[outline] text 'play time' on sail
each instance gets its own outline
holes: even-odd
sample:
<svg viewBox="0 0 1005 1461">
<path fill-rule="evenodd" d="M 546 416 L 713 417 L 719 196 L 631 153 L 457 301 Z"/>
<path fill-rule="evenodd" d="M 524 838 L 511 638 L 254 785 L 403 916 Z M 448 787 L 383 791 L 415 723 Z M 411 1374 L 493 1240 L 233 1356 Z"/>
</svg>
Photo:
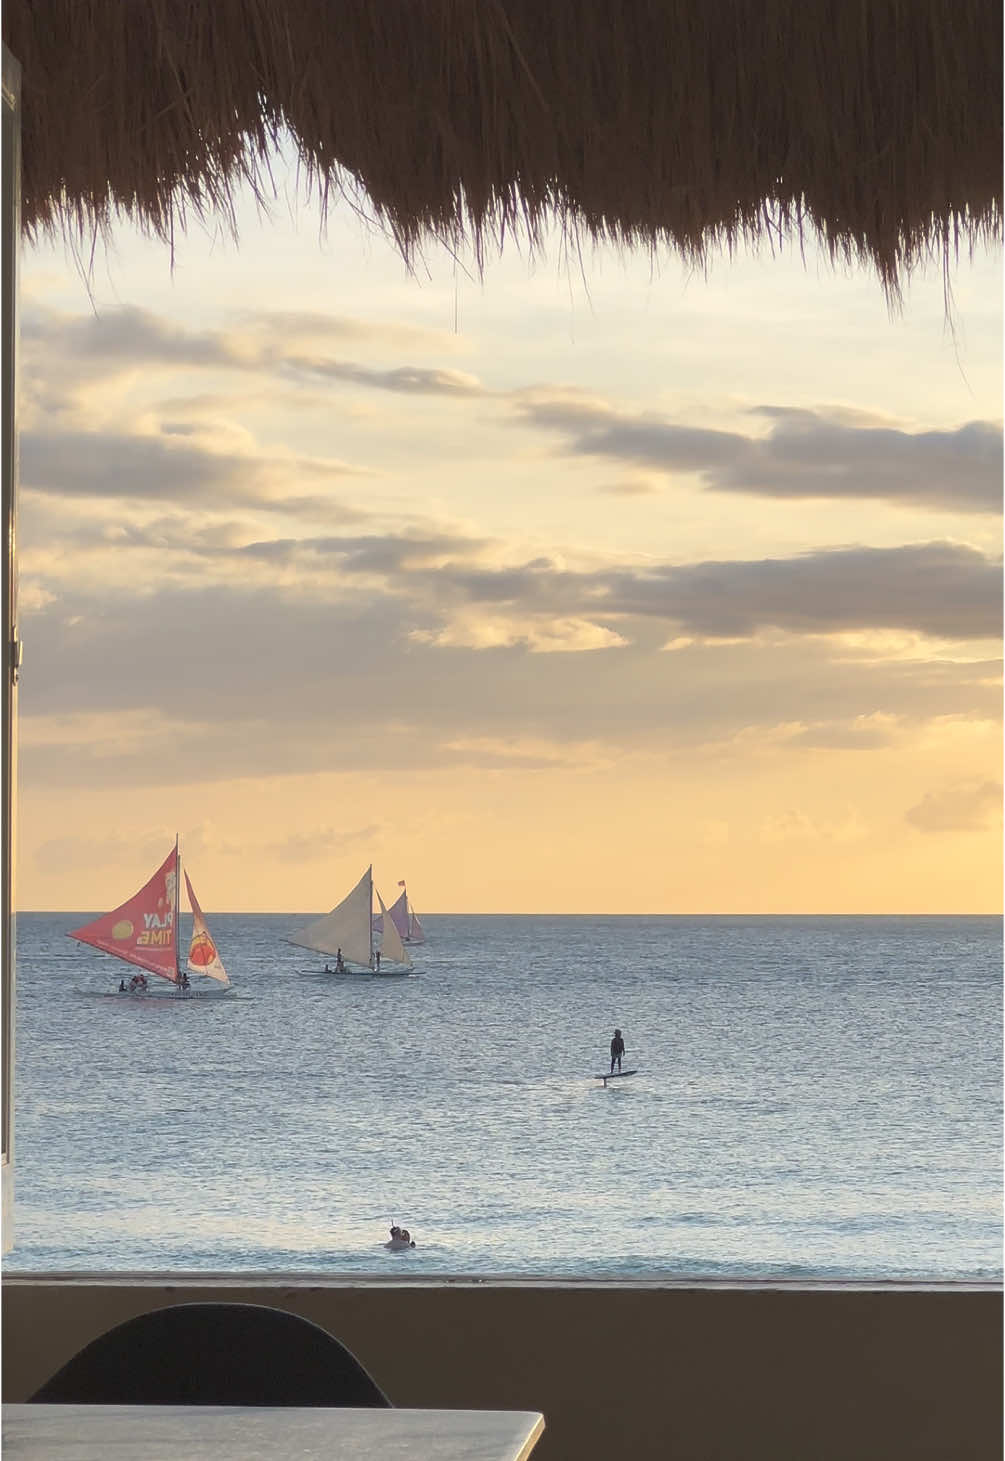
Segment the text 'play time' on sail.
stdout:
<svg viewBox="0 0 1005 1461">
<path fill-rule="evenodd" d="M 128 984 L 121 978 L 118 994 L 149 994 L 146 971 L 174 985 L 176 994 L 184 997 L 199 994 L 227 992 L 232 986 L 186 872 L 185 881 L 193 917 L 193 927 L 185 969 L 181 967 L 179 933 L 181 859 L 178 838 L 167 858 L 141 890 L 117 908 L 90 923 L 68 933 L 69 937 L 94 947 L 144 971 L 131 977 Z M 189 974 L 211 981 L 210 985 L 193 985 Z"/>
</svg>

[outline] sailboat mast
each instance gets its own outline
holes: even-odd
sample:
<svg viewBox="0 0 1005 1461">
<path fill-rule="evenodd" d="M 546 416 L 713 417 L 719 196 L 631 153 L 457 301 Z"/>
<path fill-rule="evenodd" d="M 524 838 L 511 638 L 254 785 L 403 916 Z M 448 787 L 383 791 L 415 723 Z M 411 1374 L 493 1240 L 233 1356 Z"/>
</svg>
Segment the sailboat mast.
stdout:
<svg viewBox="0 0 1005 1461">
<path fill-rule="evenodd" d="M 180 957 L 180 883 L 181 873 L 179 843 L 179 836 L 176 832 L 175 869 L 175 904 L 173 918 L 173 932 L 175 947 L 176 981 L 180 987 L 181 972 Z"/>
<path fill-rule="evenodd" d="M 368 922 L 369 930 L 369 943 L 370 953 L 369 964 L 372 969 L 374 962 L 373 916 L 373 890 L 372 863 L 368 870 L 369 888 L 369 902 L 368 906 L 369 910 Z"/>
</svg>

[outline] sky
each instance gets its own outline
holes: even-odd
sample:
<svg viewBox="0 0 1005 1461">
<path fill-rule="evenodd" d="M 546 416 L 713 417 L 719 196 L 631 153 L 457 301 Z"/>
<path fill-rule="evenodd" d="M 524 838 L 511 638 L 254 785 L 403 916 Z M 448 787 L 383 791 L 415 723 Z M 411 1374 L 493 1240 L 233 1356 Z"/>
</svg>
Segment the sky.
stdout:
<svg viewBox="0 0 1005 1461">
<path fill-rule="evenodd" d="M 432 243 L 408 265 L 379 230 L 347 205 L 326 220 L 279 158 L 270 213 L 242 198 L 236 244 L 224 227 L 191 225 L 170 250 L 124 223 L 87 255 L 50 240 L 27 246 L 21 265 L 20 730 L 19 907 L 102 912 L 129 898 L 163 860 L 176 834 L 204 909 L 317 912 L 337 904 L 370 862 L 386 900 L 403 878 L 419 912 L 990 913 L 1001 906 L 1001 704 L 1002 272 L 1000 252 L 980 250 L 953 265 L 949 313 L 940 264 L 916 270 L 894 310 L 870 270 L 834 266 L 809 243 L 712 256 L 707 268 L 549 237 L 537 255 L 516 237 L 478 267 Z"/>
</svg>

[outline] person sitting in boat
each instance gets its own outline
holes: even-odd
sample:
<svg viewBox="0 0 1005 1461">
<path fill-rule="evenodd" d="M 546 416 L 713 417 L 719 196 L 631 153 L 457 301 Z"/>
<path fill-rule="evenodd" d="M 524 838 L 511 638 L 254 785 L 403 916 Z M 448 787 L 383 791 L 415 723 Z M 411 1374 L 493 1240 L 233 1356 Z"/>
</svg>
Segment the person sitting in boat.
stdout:
<svg viewBox="0 0 1005 1461">
<path fill-rule="evenodd" d="M 621 1030 L 616 1027 L 610 1046 L 610 1052 L 611 1058 L 610 1071 L 613 1075 L 616 1061 L 619 1073 L 620 1073 L 622 1065 L 622 1058 L 625 1052 L 625 1047 Z"/>
<path fill-rule="evenodd" d="M 407 1247 L 414 1248 L 416 1243 L 411 1238 L 408 1230 L 397 1225 L 392 1225 L 390 1231 L 390 1240 L 385 1246 L 390 1249 L 402 1249 Z"/>
<path fill-rule="evenodd" d="M 124 979 L 120 979 L 119 992 L 127 992 L 126 985 Z"/>
<path fill-rule="evenodd" d="M 147 980 L 145 974 L 139 973 L 131 977 L 129 988 L 129 992 L 144 992 L 147 988 Z"/>
<path fill-rule="evenodd" d="M 182 993 L 190 991 L 191 986 L 189 977 L 186 971 L 182 971 L 180 975 L 179 983 Z"/>
</svg>

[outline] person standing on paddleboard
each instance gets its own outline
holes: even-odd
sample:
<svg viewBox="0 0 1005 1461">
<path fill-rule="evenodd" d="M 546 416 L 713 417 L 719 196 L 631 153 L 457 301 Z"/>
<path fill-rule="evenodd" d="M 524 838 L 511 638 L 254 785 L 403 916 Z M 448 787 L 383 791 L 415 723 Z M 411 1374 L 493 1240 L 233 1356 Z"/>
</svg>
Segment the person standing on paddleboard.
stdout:
<svg viewBox="0 0 1005 1461">
<path fill-rule="evenodd" d="M 625 1047 L 621 1030 L 616 1027 L 610 1046 L 611 1061 L 610 1068 L 611 1075 L 614 1073 L 615 1065 L 615 1061 L 617 1064 L 619 1074 L 622 1066 L 622 1058 L 625 1052 Z"/>
</svg>

